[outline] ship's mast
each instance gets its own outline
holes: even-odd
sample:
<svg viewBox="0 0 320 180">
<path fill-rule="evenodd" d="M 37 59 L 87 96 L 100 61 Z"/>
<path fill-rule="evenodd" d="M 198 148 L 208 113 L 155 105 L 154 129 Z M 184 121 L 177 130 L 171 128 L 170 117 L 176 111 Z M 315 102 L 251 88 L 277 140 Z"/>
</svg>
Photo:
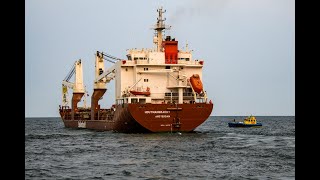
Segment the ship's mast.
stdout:
<svg viewBox="0 0 320 180">
<path fill-rule="evenodd" d="M 153 29 L 156 31 L 156 36 L 154 38 L 154 42 L 157 46 L 157 52 L 161 52 L 162 50 L 162 40 L 163 40 L 162 36 L 162 32 L 164 29 L 168 29 L 169 31 L 170 27 L 171 26 L 166 26 L 164 22 L 166 19 L 165 17 L 164 20 L 162 14 L 166 12 L 166 10 L 163 11 L 161 6 L 158 10 L 157 8 L 158 15 L 157 22 L 154 27 Z"/>
<path fill-rule="evenodd" d="M 63 105 L 65 105 L 69 102 L 67 101 L 66 100 L 67 92 L 67 88 L 69 88 L 73 89 L 72 106 L 71 104 L 72 111 L 71 115 L 71 119 L 74 120 L 74 114 L 76 110 L 77 112 L 77 105 L 80 100 L 85 93 L 83 81 L 83 73 L 81 59 L 80 59 L 76 61 L 75 62 L 71 70 L 65 78 L 62 83 L 63 91 Z M 75 83 L 69 82 L 70 78 L 75 74 Z"/>
<path fill-rule="evenodd" d="M 85 90 L 84 91 L 83 74 L 81 59 L 80 59 L 76 61 L 75 61 L 70 71 L 62 82 L 63 94 L 63 106 L 67 106 L 68 104 L 67 96 L 68 94 L 68 88 L 71 88 L 73 91 L 73 105 L 77 108 L 76 103 L 78 103 L 83 95 Z M 75 74 L 75 82 L 71 82 L 69 81 L 74 74 Z"/>
<path fill-rule="evenodd" d="M 106 57 L 111 58 L 116 60 L 120 60 L 120 58 L 117 58 L 113 56 L 97 51 L 96 55 L 95 68 L 95 69 L 94 91 L 91 97 L 91 120 L 99 119 L 99 114 L 96 113 L 98 113 L 100 109 L 100 104 L 99 106 L 98 102 L 102 97 L 106 91 L 107 90 L 106 85 L 108 83 L 115 78 L 115 71 L 116 65 L 114 65 L 110 68 L 105 71 L 104 68 L 104 59 L 105 59 L 109 61 L 111 60 L 106 59 Z M 112 61 L 112 59 L 111 62 L 116 63 Z"/>
<path fill-rule="evenodd" d="M 99 76 L 103 73 L 104 73 L 104 65 L 103 56 L 101 52 L 97 51 L 96 55 L 95 66 L 95 76 L 96 80 L 94 83 L 94 90 L 91 97 L 91 120 L 97 119 L 96 118 L 95 116 L 100 109 L 98 102 L 102 96 L 103 96 L 107 89 L 106 90 L 106 85 L 105 78 L 98 79 Z"/>
</svg>

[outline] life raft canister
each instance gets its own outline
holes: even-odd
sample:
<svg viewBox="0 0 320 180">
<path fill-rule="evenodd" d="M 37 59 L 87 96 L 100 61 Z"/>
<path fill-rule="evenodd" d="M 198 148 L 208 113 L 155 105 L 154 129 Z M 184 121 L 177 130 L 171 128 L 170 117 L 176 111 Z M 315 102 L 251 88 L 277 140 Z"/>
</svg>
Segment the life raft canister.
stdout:
<svg viewBox="0 0 320 180">
<path fill-rule="evenodd" d="M 203 86 L 199 76 L 198 74 L 193 74 L 190 78 L 190 82 L 195 92 L 200 93 L 201 93 L 202 89 L 203 91 Z"/>
</svg>

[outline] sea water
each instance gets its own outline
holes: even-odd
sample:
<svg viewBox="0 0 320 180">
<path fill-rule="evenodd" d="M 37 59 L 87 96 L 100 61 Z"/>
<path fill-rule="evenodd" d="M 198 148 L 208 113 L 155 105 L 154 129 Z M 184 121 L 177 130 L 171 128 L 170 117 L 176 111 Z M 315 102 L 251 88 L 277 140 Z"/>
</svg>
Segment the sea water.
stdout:
<svg viewBox="0 0 320 180">
<path fill-rule="evenodd" d="M 194 133 L 162 133 L 134 134 L 116 133 L 111 131 L 99 132 L 94 130 L 65 128 L 60 118 L 25 118 L 25 179 L 295 179 L 295 116 L 256 116 L 257 122 L 261 122 L 263 126 L 259 128 L 228 128 L 228 122 L 245 118 L 240 116 L 211 116 L 207 121 L 197 128 Z"/>
</svg>

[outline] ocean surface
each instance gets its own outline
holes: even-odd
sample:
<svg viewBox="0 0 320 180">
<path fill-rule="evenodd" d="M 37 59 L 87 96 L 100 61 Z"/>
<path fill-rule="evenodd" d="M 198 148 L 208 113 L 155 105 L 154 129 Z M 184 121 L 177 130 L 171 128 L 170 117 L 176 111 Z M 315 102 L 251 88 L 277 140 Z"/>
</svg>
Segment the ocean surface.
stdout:
<svg viewBox="0 0 320 180">
<path fill-rule="evenodd" d="M 243 116 L 211 116 L 208 120 L 196 129 L 194 133 L 170 133 L 136 134 L 115 133 L 110 131 L 102 132 L 83 129 L 73 129 L 65 128 L 60 118 L 25 118 L 25 179 L 148 179 L 152 180 L 173 179 L 261 179 L 295 179 L 295 116 L 256 116 L 258 122 L 264 124 L 259 128 L 229 128 L 227 124 L 235 119 L 243 119 Z"/>
</svg>

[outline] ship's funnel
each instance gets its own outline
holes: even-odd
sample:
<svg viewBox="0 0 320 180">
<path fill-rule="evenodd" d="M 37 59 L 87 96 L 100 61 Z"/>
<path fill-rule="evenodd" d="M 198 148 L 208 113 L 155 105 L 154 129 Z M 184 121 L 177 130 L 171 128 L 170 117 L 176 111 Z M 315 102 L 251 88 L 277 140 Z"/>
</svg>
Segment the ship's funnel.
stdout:
<svg viewBox="0 0 320 180">
<path fill-rule="evenodd" d="M 103 96 L 106 91 L 106 89 L 94 89 L 94 91 L 91 97 L 91 120 L 94 120 L 95 119 L 95 115 L 96 113 L 99 109 L 98 102 L 102 96 Z"/>
<path fill-rule="evenodd" d="M 170 36 L 167 36 L 165 40 L 164 42 L 163 40 L 163 45 L 165 53 L 165 63 L 168 64 L 177 64 L 178 62 L 178 41 L 175 41 L 175 38 L 173 39 L 172 40 Z"/>
</svg>

